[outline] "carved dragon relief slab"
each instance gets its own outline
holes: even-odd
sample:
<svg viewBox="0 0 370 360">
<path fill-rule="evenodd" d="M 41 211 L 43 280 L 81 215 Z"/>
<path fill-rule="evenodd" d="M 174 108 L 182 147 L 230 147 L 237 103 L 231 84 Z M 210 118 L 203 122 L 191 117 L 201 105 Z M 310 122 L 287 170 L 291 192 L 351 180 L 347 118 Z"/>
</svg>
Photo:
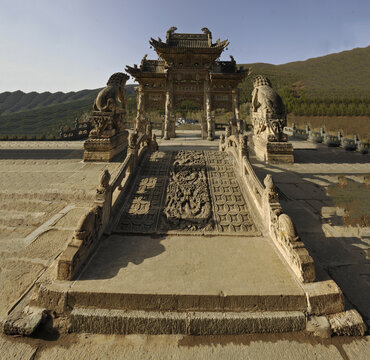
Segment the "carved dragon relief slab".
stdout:
<svg viewBox="0 0 370 360">
<path fill-rule="evenodd" d="M 198 151 L 180 151 L 175 155 L 173 164 L 170 171 L 169 183 L 167 189 L 165 206 L 163 212 L 161 228 L 171 230 L 205 230 L 209 231 L 213 230 L 213 226 L 211 216 L 211 202 L 207 184 L 206 165 L 203 153 Z"/>
<path fill-rule="evenodd" d="M 175 153 L 165 152 L 157 152 L 153 153 L 145 159 L 140 172 L 125 205 L 118 225 L 115 230 L 119 232 L 138 233 L 163 233 L 175 231 L 193 231 L 231 233 L 237 232 L 250 233 L 257 232 L 233 170 L 233 164 L 225 152 L 180 151 Z"/>
</svg>

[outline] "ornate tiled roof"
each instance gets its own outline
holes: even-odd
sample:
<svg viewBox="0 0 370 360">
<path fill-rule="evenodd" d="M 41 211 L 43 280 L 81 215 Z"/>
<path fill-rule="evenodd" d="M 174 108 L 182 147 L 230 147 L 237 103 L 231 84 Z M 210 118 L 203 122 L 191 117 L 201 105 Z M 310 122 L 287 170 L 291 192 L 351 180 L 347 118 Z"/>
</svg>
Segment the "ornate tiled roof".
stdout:
<svg viewBox="0 0 370 360">
<path fill-rule="evenodd" d="M 176 27 L 171 27 L 167 32 L 166 38 L 166 42 L 163 42 L 159 37 L 158 40 L 151 38 L 150 43 L 153 47 L 158 48 L 193 48 L 223 49 L 229 44 L 228 40 L 221 41 L 218 39 L 216 43 L 212 43 L 212 35 L 210 31 L 206 28 L 202 28 L 203 33 L 199 34 L 175 33 L 177 29 Z"/>
</svg>

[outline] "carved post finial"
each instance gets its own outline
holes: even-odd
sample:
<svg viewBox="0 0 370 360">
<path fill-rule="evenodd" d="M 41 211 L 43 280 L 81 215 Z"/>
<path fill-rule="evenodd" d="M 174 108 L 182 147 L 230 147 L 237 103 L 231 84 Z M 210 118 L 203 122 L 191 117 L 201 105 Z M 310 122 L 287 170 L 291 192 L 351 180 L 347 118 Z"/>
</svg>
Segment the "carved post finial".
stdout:
<svg viewBox="0 0 370 360">
<path fill-rule="evenodd" d="M 240 134 L 239 137 L 239 143 L 241 155 L 244 156 L 248 157 L 249 153 L 248 140 L 248 136 L 246 135 Z"/>
<path fill-rule="evenodd" d="M 111 179 L 111 174 L 110 176 L 109 170 L 106 169 L 101 176 L 100 181 L 100 185 L 103 189 L 104 188 L 108 187 L 110 179 Z"/>
<path fill-rule="evenodd" d="M 135 149 L 137 145 L 138 135 L 137 131 L 134 131 L 130 134 L 129 139 L 129 144 L 128 144 L 130 149 Z"/>
<path fill-rule="evenodd" d="M 278 194 L 276 190 L 276 186 L 271 174 L 267 174 L 264 180 L 265 189 L 265 193 L 266 197 L 269 202 L 273 202 L 278 201 Z"/>
</svg>

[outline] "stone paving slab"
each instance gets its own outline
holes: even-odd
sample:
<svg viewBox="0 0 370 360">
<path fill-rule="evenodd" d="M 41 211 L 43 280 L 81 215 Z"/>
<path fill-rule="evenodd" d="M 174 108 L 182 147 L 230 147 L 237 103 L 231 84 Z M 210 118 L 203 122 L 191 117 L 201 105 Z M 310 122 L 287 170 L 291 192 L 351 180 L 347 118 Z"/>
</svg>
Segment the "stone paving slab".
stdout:
<svg viewBox="0 0 370 360">
<path fill-rule="evenodd" d="M 34 360 L 37 350 L 37 346 L 33 346 L 25 343 L 12 341 L 12 338 L 3 336 L 0 335 L 0 359 L 3 360 Z"/>
<path fill-rule="evenodd" d="M 38 360 L 79 360 L 83 358 L 95 359 L 107 358 L 121 360 L 125 359 L 178 360 L 186 359 L 219 360 L 233 359 L 274 360 L 333 360 L 348 359 L 342 348 L 329 342 L 323 343 L 308 339 L 304 340 L 300 338 L 279 336 L 279 337 L 267 335 L 263 336 L 203 336 L 163 335 L 159 336 L 137 335 L 118 336 L 94 335 L 81 335 L 74 338 L 73 342 L 67 346 L 59 346 L 47 347 L 38 351 Z M 366 350 L 365 346 L 361 340 L 357 346 Z M 356 358 L 351 356 L 351 360 Z"/>
<path fill-rule="evenodd" d="M 124 335 L 72 334 L 55 339 L 43 340 L 37 339 L 11 338 L 0 334 L 0 359 L 31 360 L 74 360 L 87 359 L 96 360 L 105 359 L 126 360 L 145 359 L 158 360 L 207 359 L 227 360 L 232 359 L 275 360 L 363 360 L 367 360 L 370 349 L 370 337 L 344 339 L 339 337 L 323 340 L 300 333 L 294 334 L 260 334 L 213 336 L 161 335 Z"/>
<path fill-rule="evenodd" d="M 348 360 L 367 360 L 369 359 L 370 349 L 370 336 L 368 336 L 360 340 L 359 338 L 348 344 L 343 344 L 343 348 L 348 358 Z"/>
</svg>

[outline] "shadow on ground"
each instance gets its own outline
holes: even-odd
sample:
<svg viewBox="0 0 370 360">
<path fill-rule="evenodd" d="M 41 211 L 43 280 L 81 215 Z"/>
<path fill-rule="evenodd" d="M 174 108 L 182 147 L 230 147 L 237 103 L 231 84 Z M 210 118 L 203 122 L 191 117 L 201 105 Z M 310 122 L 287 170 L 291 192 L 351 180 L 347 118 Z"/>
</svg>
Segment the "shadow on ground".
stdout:
<svg viewBox="0 0 370 360">
<path fill-rule="evenodd" d="M 349 163 L 353 164 L 358 163 L 364 164 L 369 163 L 370 165 L 370 154 L 362 154 L 358 152 L 352 151 L 347 151 L 343 149 L 339 148 L 328 147 L 324 145 L 317 145 L 319 149 L 309 148 L 295 149 L 294 153 L 295 163 L 323 163 L 323 155 L 325 158 L 325 164 L 342 164 Z M 317 156 L 312 156 L 312 152 L 318 149 Z M 308 143 L 307 146 L 312 146 L 312 144 Z M 300 144 L 304 146 L 304 142 Z"/>
<path fill-rule="evenodd" d="M 370 245 L 361 234 L 363 230 L 359 227 L 345 227 L 342 217 L 343 211 L 337 208 L 336 199 L 327 195 L 326 188 L 317 184 L 323 181 L 323 175 L 338 177 L 334 173 L 325 174 L 325 165 L 333 161 L 347 163 L 341 152 L 336 158 L 333 154 L 323 156 L 320 150 L 317 154 L 317 163 L 322 163 L 322 167 L 316 173 L 299 173 L 291 169 L 295 166 L 283 167 L 275 165 L 262 165 L 259 161 L 252 159 L 257 176 L 262 181 L 268 173 L 272 175 L 277 187 L 283 209 L 292 219 L 301 238 L 315 262 L 318 280 L 325 280 L 326 273 L 330 275 L 341 288 L 347 298 L 362 315 L 365 321 L 369 321 L 370 315 L 370 264 L 366 257 L 366 250 Z M 303 151 L 299 151 L 295 153 L 295 163 L 304 162 L 306 155 L 312 164 L 312 152 L 309 156 Z M 351 165 L 360 159 L 369 159 L 359 154 L 347 154 L 343 152 L 345 156 L 351 156 L 351 161 L 347 160 Z M 364 194 L 368 192 L 364 184 L 358 184 L 363 190 Z M 364 195 L 361 201 L 367 202 Z M 331 187 L 338 186 L 332 183 Z M 338 210 L 342 213 L 338 216 Z"/>
<path fill-rule="evenodd" d="M 59 149 L 55 150 L 49 149 L 7 149 L 5 150 L 0 150 L 0 159 L 5 160 L 9 159 L 10 160 L 14 159 L 15 160 L 28 160 L 32 159 L 36 160 L 51 159 L 83 159 L 83 150 L 77 150 Z"/>
<path fill-rule="evenodd" d="M 107 279 L 114 278 L 121 269 L 125 268 L 130 264 L 139 265 L 146 259 L 154 257 L 159 255 L 165 251 L 165 247 L 160 243 L 166 236 L 130 236 L 112 235 L 104 240 L 90 263 L 90 266 L 87 266 L 88 271 L 83 271 L 78 280 L 81 281 L 86 280 Z M 94 268 L 99 269 L 94 272 Z"/>
</svg>

